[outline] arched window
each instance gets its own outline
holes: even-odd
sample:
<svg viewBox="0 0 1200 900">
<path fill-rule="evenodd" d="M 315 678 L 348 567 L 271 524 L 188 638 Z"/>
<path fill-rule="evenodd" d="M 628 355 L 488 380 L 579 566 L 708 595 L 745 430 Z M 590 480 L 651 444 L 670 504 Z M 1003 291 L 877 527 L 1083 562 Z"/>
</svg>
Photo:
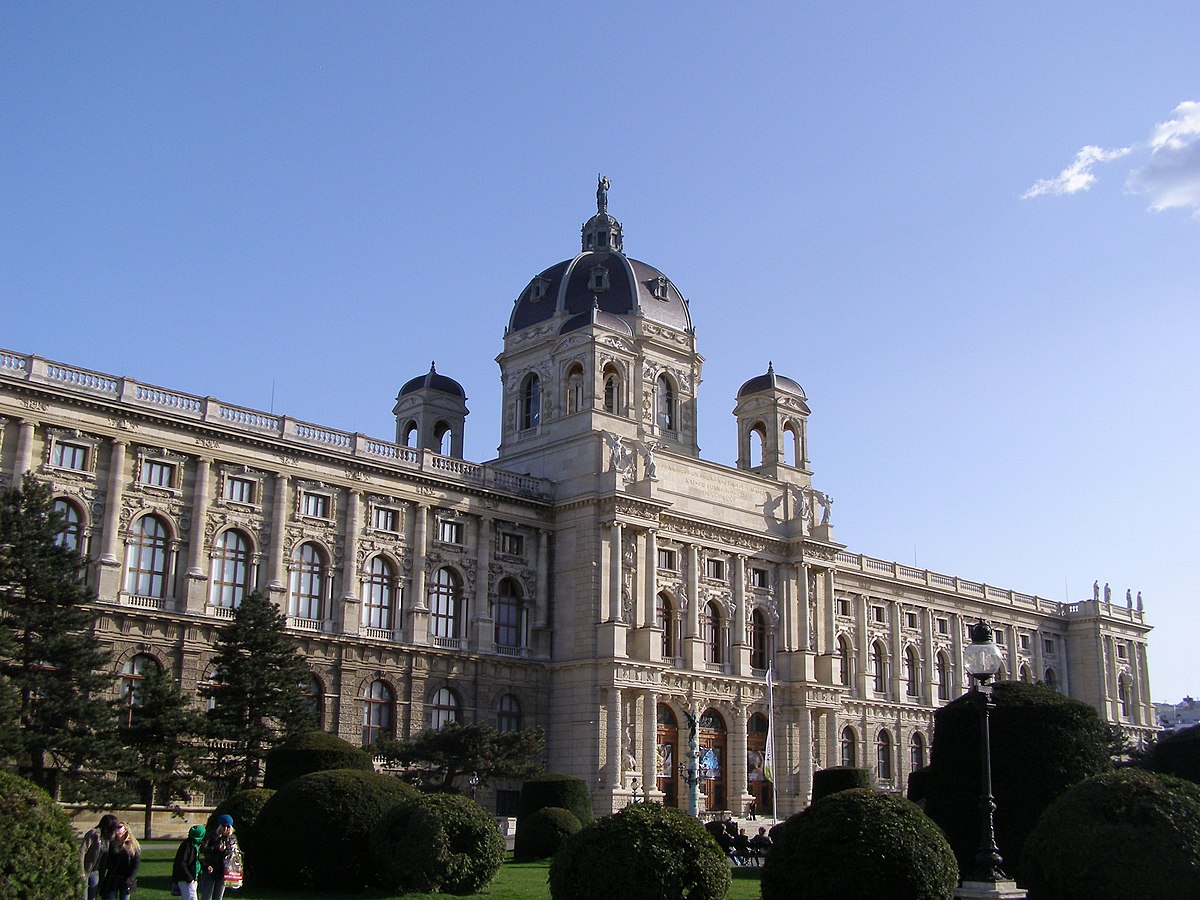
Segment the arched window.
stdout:
<svg viewBox="0 0 1200 900">
<path fill-rule="evenodd" d="M 873 690 L 878 694 L 887 694 L 887 657 L 886 650 L 881 643 L 876 642 L 872 647 L 871 657 Z"/>
<path fill-rule="evenodd" d="M 435 730 L 439 730 L 458 721 L 460 716 L 460 706 L 457 696 L 450 688 L 441 688 L 434 694 L 430 704 L 431 716 L 431 727 Z"/>
<path fill-rule="evenodd" d="M 885 729 L 880 729 L 876 736 L 877 776 L 880 780 L 890 780 L 892 776 L 892 739 L 890 733 Z"/>
<path fill-rule="evenodd" d="M 656 381 L 655 405 L 656 422 L 660 428 L 669 431 L 675 431 L 677 427 L 676 395 L 674 387 L 666 375 L 660 375 Z"/>
<path fill-rule="evenodd" d="M 705 662 L 719 664 L 724 663 L 723 620 L 721 608 L 717 602 L 713 601 L 706 605 L 702 619 L 702 636 L 704 643 Z"/>
<path fill-rule="evenodd" d="M 857 738 L 854 731 L 851 727 L 845 726 L 841 734 L 840 749 L 841 765 L 844 767 L 855 767 L 857 764 Z"/>
<path fill-rule="evenodd" d="M 136 709 L 143 703 L 142 686 L 148 672 L 152 670 L 156 671 L 160 669 L 158 662 L 149 654 L 137 654 L 125 662 L 122 668 L 119 681 L 119 694 L 121 702 L 120 723 L 126 727 L 133 725 L 136 716 Z"/>
<path fill-rule="evenodd" d="M 662 632 L 662 656 L 664 660 L 673 660 L 677 655 L 676 628 L 674 607 L 669 597 L 663 593 L 659 593 L 656 599 L 655 624 Z"/>
<path fill-rule="evenodd" d="M 294 553 L 289 582 L 289 616 L 312 620 L 321 620 L 324 614 L 324 606 L 323 601 L 326 593 L 327 565 L 325 554 L 316 543 L 307 542 L 300 545 Z"/>
<path fill-rule="evenodd" d="M 1048 668 L 1045 670 L 1044 683 L 1053 690 L 1058 690 L 1058 682 L 1056 673 L 1053 668 Z"/>
<path fill-rule="evenodd" d="M 1128 674 L 1121 674 L 1118 679 L 1118 690 L 1119 714 L 1122 719 L 1129 719 L 1131 716 L 1131 683 Z"/>
<path fill-rule="evenodd" d="M 377 555 L 371 559 L 364 585 L 361 619 L 361 624 L 365 627 L 391 631 L 393 627 L 396 604 L 397 584 L 396 569 L 390 561 L 381 555 Z"/>
<path fill-rule="evenodd" d="M 496 730 L 501 733 L 508 733 L 520 731 L 522 726 L 522 714 L 519 702 L 513 694 L 505 694 L 500 697 L 497 707 L 497 721 Z"/>
<path fill-rule="evenodd" d="M 762 423 L 758 422 L 751 427 L 748 435 L 749 447 L 749 464 L 752 468 L 762 465 L 764 461 L 764 449 L 766 445 L 766 429 Z"/>
<path fill-rule="evenodd" d="M 796 424 L 789 420 L 784 426 L 784 458 L 785 464 L 797 468 L 801 467 L 803 459 L 800 432 Z"/>
<path fill-rule="evenodd" d="M 948 700 L 950 697 L 951 686 L 950 681 L 950 669 L 948 657 L 944 652 L 938 652 L 936 660 L 937 696 L 939 700 Z"/>
<path fill-rule="evenodd" d="M 499 585 L 497 597 L 493 608 L 494 630 L 494 641 L 497 648 L 512 650 L 518 650 L 525 646 L 524 633 L 524 607 L 522 590 L 512 578 L 503 578 Z"/>
<path fill-rule="evenodd" d="M 409 420 L 403 427 L 401 433 L 401 441 L 404 446 L 409 447 L 416 447 L 419 432 L 416 420 Z"/>
<path fill-rule="evenodd" d="M 566 410 L 567 414 L 575 413 L 583 409 L 584 403 L 584 374 L 582 365 L 576 364 L 569 368 L 566 379 Z"/>
<path fill-rule="evenodd" d="M 451 444 L 452 430 L 450 425 L 444 421 L 439 421 L 435 424 L 434 431 L 434 436 L 436 447 L 436 452 L 440 455 L 450 455 L 451 451 Z"/>
<path fill-rule="evenodd" d="M 914 732 L 910 740 L 910 767 L 911 771 L 918 771 L 926 766 L 926 743 L 924 735 L 919 732 Z"/>
<path fill-rule="evenodd" d="M 460 579 L 455 572 L 448 568 L 443 567 L 436 572 L 429 589 L 430 626 L 433 637 L 448 640 L 457 640 L 461 636 L 462 592 Z"/>
<path fill-rule="evenodd" d="M 527 375 L 522 385 L 519 404 L 520 410 L 520 429 L 525 430 L 535 428 L 540 424 L 541 406 L 541 389 L 540 380 L 537 375 L 532 373 Z"/>
<path fill-rule="evenodd" d="M 911 698 L 917 698 L 920 694 L 920 672 L 919 659 L 915 647 L 909 646 L 905 653 L 905 667 L 906 695 Z"/>
<path fill-rule="evenodd" d="M 317 675 L 310 673 L 305 689 L 304 694 L 308 707 L 313 714 L 318 730 L 324 730 L 324 686 L 321 680 Z"/>
<path fill-rule="evenodd" d="M 1022 664 L 1020 668 L 1020 681 L 1024 683 L 1032 683 L 1033 679 L 1032 670 L 1028 665 Z"/>
<path fill-rule="evenodd" d="M 83 518 L 77 506 L 68 500 L 58 498 L 53 501 L 53 510 L 60 515 L 60 527 L 54 538 L 55 544 L 77 552 L 83 552 L 82 541 Z"/>
<path fill-rule="evenodd" d="M 838 669 L 839 683 L 844 686 L 851 686 L 852 678 L 853 651 L 849 640 L 845 635 L 841 635 L 838 640 Z"/>
<path fill-rule="evenodd" d="M 209 605 L 216 608 L 233 609 L 239 607 L 250 583 L 250 543 L 238 530 L 230 529 L 222 533 L 214 543 L 211 557 Z"/>
<path fill-rule="evenodd" d="M 126 593 L 145 597 L 162 598 L 166 597 L 166 583 L 168 568 L 168 533 L 164 522 L 156 515 L 145 515 L 134 524 L 126 550 Z"/>
<path fill-rule="evenodd" d="M 362 747 L 367 748 L 374 744 L 380 737 L 392 737 L 394 694 L 390 686 L 382 680 L 375 680 L 368 685 L 362 697 Z"/>
<path fill-rule="evenodd" d="M 756 609 L 751 612 L 750 633 L 750 662 L 752 668 L 762 670 L 768 669 L 768 649 L 769 633 L 765 615 L 762 610 Z"/>
<path fill-rule="evenodd" d="M 604 411 L 618 415 L 620 411 L 620 395 L 621 381 L 620 376 L 615 367 L 610 364 L 604 368 L 603 374 L 604 384 Z"/>
</svg>

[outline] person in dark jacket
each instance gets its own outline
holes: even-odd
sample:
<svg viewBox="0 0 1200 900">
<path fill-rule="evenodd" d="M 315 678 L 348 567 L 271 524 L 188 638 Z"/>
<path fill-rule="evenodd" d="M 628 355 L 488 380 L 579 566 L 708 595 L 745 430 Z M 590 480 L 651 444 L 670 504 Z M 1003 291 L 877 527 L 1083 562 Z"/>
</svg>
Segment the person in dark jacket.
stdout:
<svg viewBox="0 0 1200 900">
<path fill-rule="evenodd" d="M 105 813 L 101 818 L 96 828 L 90 829 L 86 832 L 82 841 L 80 853 L 80 863 L 85 882 L 85 900 L 97 900 L 99 888 L 100 865 L 107 852 L 118 822 L 117 816 Z"/>
<path fill-rule="evenodd" d="M 136 877 L 140 863 L 140 845 L 124 823 L 118 823 L 108 850 L 100 865 L 99 894 L 103 900 L 128 900 L 136 886 Z"/>
<path fill-rule="evenodd" d="M 226 814 L 218 817 L 212 829 L 207 832 L 200 846 L 201 867 L 199 885 L 199 900 L 223 900 L 225 888 L 225 875 L 234 869 L 234 859 L 239 853 L 233 829 L 233 818 Z"/>
<path fill-rule="evenodd" d="M 197 825 L 190 828 L 187 836 L 178 846 L 174 861 L 171 878 L 173 883 L 177 886 L 179 894 L 185 900 L 196 900 L 201 867 L 200 854 L 200 847 L 205 834 L 204 826 Z"/>
</svg>

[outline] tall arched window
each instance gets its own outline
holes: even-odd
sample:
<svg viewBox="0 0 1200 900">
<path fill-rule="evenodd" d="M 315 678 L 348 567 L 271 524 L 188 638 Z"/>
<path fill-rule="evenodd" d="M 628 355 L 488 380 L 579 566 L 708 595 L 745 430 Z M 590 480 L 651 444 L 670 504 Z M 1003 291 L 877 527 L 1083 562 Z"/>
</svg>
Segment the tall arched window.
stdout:
<svg viewBox="0 0 1200 900">
<path fill-rule="evenodd" d="M 497 731 L 501 733 L 508 733 L 520 731 L 522 726 L 522 717 L 521 708 L 518 700 L 513 694 L 505 694 L 500 697 L 497 707 Z"/>
<path fill-rule="evenodd" d="M 407 447 L 416 447 L 419 433 L 417 422 L 414 420 L 408 420 L 401 430 L 401 443 Z"/>
<path fill-rule="evenodd" d="M 430 704 L 431 714 L 431 727 L 435 730 L 439 730 L 458 721 L 460 714 L 460 706 L 457 696 L 450 688 L 441 688 L 434 694 Z"/>
<path fill-rule="evenodd" d="M 494 628 L 494 641 L 497 648 L 517 650 L 525 646 L 523 621 L 524 615 L 523 594 L 518 584 L 512 578 L 503 578 L 500 583 L 493 610 Z"/>
<path fill-rule="evenodd" d="M 655 624 L 662 632 L 662 656 L 664 660 L 673 660 L 677 655 L 676 628 L 674 608 L 669 597 L 663 593 L 659 593 L 656 598 Z"/>
<path fill-rule="evenodd" d="M 313 713 L 317 730 L 324 730 L 324 684 L 317 675 L 310 673 L 306 685 L 304 694 L 309 710 Z"/>
<path fill-rule="evenodd" d="M 451 451 L 452 428 L 446 421 L 438 421 L 434 427 L 434 436 L 436 448 L 436 452 L 440 455 L 450 455 Z"/>
<path fill-rule="evenodd" d="M 1131 699 L 1131 682 L 1128 674 L 1121 674 L 1118 679 L 1118 690 L 1119 714 L 1122 719 L 1130 719 L 1132 708 Z"/>
<path fill-rule="evenodd" d="M 371 559 L 364 584 L 363 599 L 361 614 L 361 624 L 366 627 L 390 631 L 393 627 L 396 603 L 397 585 L 396 569 L 388 559 L 379 554 Z"/>
<path fill-rule="evenodd" d="M 844 686 L 851 686 L 852 676 L 853 650 L 849 640 L 845 635 L 841 635 L 838 640 L 838 669 L 839 683 Z"/>
<path fill-rule="evenodd" d="M 375 743 L 380 737 L 392 737 L 394 694 L 390 686 L 382 680 L 374 680 L 367 686 L 361 699 L 362 705 L 362 745 L 365 749 Z"/>
<path fill-rule="evenodd" d="M 1053 690 L 1058 690 L 1058 681 L 1056 673 L 1053 668 L 1048 668 L 1045 670 L 1044 683 Z"/>
<path fill-rule="evenodd" d="M 235 609 L 240 606 L 242 600 L 249 587 L 250 577 L 250 543 L 238 530 L 230 529 L 222 533 L 214 542 L 211 559 L 209 605 L 216 608 Z"/>
<path fill-rule="evenodd" d="M 60 515 L 60 529 L 56 534 L 54 540 L 56 544 L 76 552 L 82 552 L 82 533 L 83 521 L 81 513 L 74 503 L 59 497 L 53 501 L 53 510 Z"/>
<path fill-rule="evenodd" d="M 765 670 L 768 666 L 768 652 L 769 632 L 765 615 L 761 609 L 756 609 L 751 612 L 750 631 L 750 662 L 753 669 Z"/>
<path fill-rule="evenodd" d="M 919 732 L 914 732 L 910 740 L 910 767 L 911 771 L 918 771 L 926 766 L 926 743 L 924 735 Z"/>
<path fill-rule="evenodd" d="M 749 447 L 749 464 L 752 468 L 762 465 L 764 461 L 764 449 L 766 445 L 766 429 L 762 423 L 758 422 L 751 427 L 748 435 Z"/>
<path fill-rule="evenodd" d="M 126 550 L 126 593 L 145 597 L 162 598 L 166 597 L 166 583 L 168 568 L 168 533 L 164 522 L 156 515 L 145 515 L 134 524 Z"/>
<path fill-rule="evenodd" d="M 886 650 L 881 643 L 877 642 L 872 647 L 871 657 L 873 690 L 878 694 L 887 694 L 887 657 Z"/>
<path fill-rule="evenodd" d="M 1033 677 L 1031 668 L 1027 664 L 1022 664 L 1020 668 L 1020 681 L 1024 683 L 1032 683 Z"/>
<path fill-rule="evenodd" d="M 947 655 L 943 652 L 938 652 L 936 660 L 937 696 L 939 700 L 948 700 L 950 697 L 951 686 L 950 681 L 950 667 Z"/>
<path fill-rule="evenodd" d="M 621 381 L 620 376 L 616 368 L 612 364 L 605 366 L 603 373 L 604 385 L 604 411 L 615 414 L 620 413 L 620 395 Z"/>
<path fill-rule="evenodd" d="M 656 422 L 660 428 L 669 431 L 675 431 L 677 427 L 676 395 L 674 387 L 666 375 L 660 375 L 656 381 L 655 404 Z"/>
<path fill-rule="evenodd" d="M 892 739 L 890 733 L 885 729 L 880 729 L 876 737 L 877 777 L 882 780 L 890 780 L 892 776 Z"/>
<path fill-rule="evenodd" d="M 289 607 L 288 614 L 293 617 L 312 620 L 321 620 L 324 614 L 324 600 L 326 592 L 327 566 L 325 554 L 319 546 L 309 541 L 300 545 L 294 553 L 289 582 Z"/>
<path fill-rule="evenodd" d="M 436 572 L 429 589 L 430 626 L 432 637 L 447 640 L 457 640 L 461 637 L 462 592 L 460 579 L 455 572 L 444 566 Z"/>
<path fill-rule="evenodd" d="M 530 373 L 525 379 L 522 385 L 519 403 L 520 409 L 520 428 L 524 430 L 534 428 L 540 424 L 541 404 L 541 389 L 540 380 L 536 374 Z"/>
<path fill-rule="evenodd" d="M 784 426 L 784 461 L 787 465 L 798 468 L 802 466 L 803 456 L 800 432 L 796 424 L 789 420 Z"/>
<path fill-rule="evenodd" d="M 575 413 L 583 409 L 584 403 L 584 374 L 582 365 L 576 364 L 569 368 L 566 379 L 566 408 L 567 414 Z"/>
<path fill-rule="evenodd" d="M 702 619 L 702 634 L 704 645 L 705 661 L 709 663 L 720 664 L 725 661 L 723 633 L 723 617 L 720 605 L 713 600 L 706 605 Z"/>
<path fill-rule="evenodd" d="M 142 685 L 148 672 L 152 670 L 156 671 L 160 669 L 158 662 L 148 654 L 137 654 L 125 662 L 121 671 L 119 683 L 119 694 L 121 702 L 121 723 L 127 727 L 132 725 L 136 717 L 136 709 L 143 704 Z"/>
<path fill-rule="evenodd" d="M 911 698 L 917 698 L 920 694 L 920 667 L 917 652 L 914 647 L 910 646 L 905 651 L 905 669 L 906 695 Z"/>
<path fill-rule="evenodd" d="M 844 767 L 855 767 L 857 764 L 857 738 L 854 731 L 851 727 L 847 726 L 842 729 L 840 744 L 841 765 Z"/>
</svg>

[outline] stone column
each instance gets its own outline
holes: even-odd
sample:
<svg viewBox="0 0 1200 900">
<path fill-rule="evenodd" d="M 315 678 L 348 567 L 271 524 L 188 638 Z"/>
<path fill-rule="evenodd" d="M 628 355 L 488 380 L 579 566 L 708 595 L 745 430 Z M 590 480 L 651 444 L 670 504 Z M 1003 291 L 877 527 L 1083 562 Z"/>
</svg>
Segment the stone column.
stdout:
<svg viewBox="0 0 1200 900">
<path fill-rule="evenodd" d="M 120 581 L 119 535 L 120 519 L 124 487 L 124 471 L 127 442 L 114 439 L 110 446 L 109 463 L 102 528 L 98 594 L 102 599 L 115 600 L 121 588 Z"/>
<path fill-rule="evenodd" d="M 541 629 L 547 626 L 548 593 L 549 575 L 549 556 L 548 552 L 549 532 L 542 528 L 538 533 L 538 542 L 536 571 L 537 575 L 537 596 L 535 600 L 535 608 L 534 625 L 535 629 Z"/>
<path fill-rule="evenodd" d="M 411 578 L 412 594 L 412 602 L 410 608 L 409 640 L 416 645 L 426 645 L 430 644 L 429 629 L 429 612 L 426 585 L 426 571 L 429 507 L 420 503 L 413 503 L 412 574 Z"/>
<path fill-rule="evenodd" d="M 478 520 L 477 529 L 477 569 L 474 604 L 472 646 L 486 652 L 495 647 L 495 632 L 489 593 L 493 524 L 493 517 L 483 514 Z"/>
<path fill-rule="evenodd" d="M 1043 680 L 1045 676 L 1045 666 L 1043 644 L 1044 638 L 1040 629 L 1035 631 L 1033 635 L 1034 647 L 1034 653 L 1035 679 L 1039 681 Z"/>
<path fill-rule="evenodd" d="M 651 690 L 643 692 L 642 767 L 643 798 L 653 800 L 658 793 L 657 782 L 657 693 Z M 657 797 L 661 802 L 661 794 Z"/>
<path fill-rule="evenodd" d="M 798 711 L 797 719 L 799 752 L 799 784 L 797 785 L 798 799 L 802 806 L 806 806 L 811 798 L 814 763 L 812 754 L 813 740 L 813 718 L 815 712 L 801 707 Z"/>
<path fill-rule="evenodd" d="M 964 646 L 964 627 L 961 615 L 953 612 L 950 617 L 953 640 L 953 664 L 951 668 L 950 679 L 951 683 L 948 687 L 948 696 L 951 701 L 962 693 L 965 677 L 965 672 L 963 652 Z"/>
<path fill-rule="evenodd" d="M 207 577 L 205 563 L 206 524 L 209 499 L 211 460 L 198 456 L 195 461 L 195 471 L 189 540 L 186 598 L 186 612 L 203 613 L 206 597 Z"/>
<path fill-rule="evenodd" d="M 780 637 L 780 649 L 785 653 L 798 649 L 796 644 L 795 627 L 798 605 L 802 602 L 799 598 L 803 597 L 803 565 L 783 562 L 779 568 L 779 600 L 778 605 L 780 617 L 777 632 Z"/>
<path fill-rule="evenodd" d="M 704 654 L 699 625 L 699 552 L 696 544 L 686 544 L 687 564 L 686 586 L 687 596 L 687 606 L 685 624 L 686 635 L 683 648 L 684 665 L 691 669 L 703 668 Z"/>
<path fill-rule="evenodd" d="M 730 561 L 733 569 L 733 588 L 734 610 L 731 640 L 731 670 L 733 674 L 743 676 L 750 674 L 750 648 L 747 642 L 747 625 L 745 588 L 746 574 L 746 556 L 742 554 L 733 554 Z M 741 761 L 744 768 L 745 759 Z M 744 781 L 741 790 L 745 789 Z"/>
<path fill-rule="evenodd" d="M 20 487 L 23 476 L 32 469 L 33 444 L 34 432 L 37 423 L 31 420 L 20 420 L 18 428 L 18 436 L 15 455 L 12 487 Z"/>
<path fill-rule="evenodd" d="M 358 548 L 362 532 L 361 491 L 352 488 L 347 491 L 347 496 L 342 573 L 342 599 L 339 616 L 334 619 L 335 632 L 339 623 L 341 632 L 347 634 L 359 634 L 361 619 L 360 574 L 358 560 Z"/>
<path fill-rule="evenodd" d="M 922 651 L 923 664 L 922 668 L 923 680 L 921 701 L 925 706 L 937 706 L 936 681 L 936 652 L 933 636 L 933 614 L 931 609 L 923 608 L 921 615 L 922 637 Z"/>
<path fill-rule="evenodd" d="M 287 519 L 287 505 L 289 489 L 289 476 L 284 473 L 276 473 L 274 480 L 272 503 L 269 558 L 270 578 L 268 585 L 268 592 L 277 604 L 287 612 L 286 594 L 288 589 L 287 579 L 287 561 L 284 555 L 284 543 Z"/>
<path fill-rule="evenodd" d="M 607 716 L 606 721 L 606 755 L 605 778 L 609 789 L 610 797 L 621 787 L 623 762 L 622 755 L 622 715 L 621 692 L 617 687 L 611 686 L 606 689 Z"/>
<path fill-rule="evenodd" d="M 894 600 L 890 600 L 888 606 L 889 610 L 890 650 L 891 662 L 889 676 L 890 699 L 896 702 L 903 702 L 907 696 L 905 688 L 902 684 L 906 661 L 904 652 L 901 625 L 901 619 L 903 612 L 899 604 Z"/>
<path fill-rule="evenodd" d="M 657 559 L 656 530 L 650 527 L 645 533 L 644 595 L 642 625 L 647 628 L 652 628 L 656 625 L 655 612 L 657 592 Z"/>
<path fill-rule="evenodd" d="M 798 571 L 798 590 L 795 595 L 795 608 L 793 616 L 796 623 L 794 649 L 805 650 L 809 649 L 810 639 L 809 605 L 815 599 L 809 596 L 809 569 L 807 565 L 801 565 Z"/>
<path fill-rule="evenodd" d="M 727 806 L 736 818 L 744 815 L 751 796 L 748 790 L 748 770 L 747 711 L 744 704 L 738 703 L 734 705 L 733 728 L 729 735 L 728 758 L 725 762 L 727 782 Z"/>
<path fill-rule="evenodd" d="M 609 552 L 609 583 L 608 612 L 607 622 L 623 622 L 622 605 L 622 586 L 623 582 L 622 565 L 622 522 L 614 521 L 611 527 Z"/>
<path fill-rule="evenodd" d="M 870 665 L 871 645 L 870 631 L 868 624 L 868 596 L 859 594 L 854 601 L 855 613 L 855 642 L 857 646 L 858 659 L 854 674 L 858 698 L 871 698 L 874 685 L 871 681 Z"/>
</svg>

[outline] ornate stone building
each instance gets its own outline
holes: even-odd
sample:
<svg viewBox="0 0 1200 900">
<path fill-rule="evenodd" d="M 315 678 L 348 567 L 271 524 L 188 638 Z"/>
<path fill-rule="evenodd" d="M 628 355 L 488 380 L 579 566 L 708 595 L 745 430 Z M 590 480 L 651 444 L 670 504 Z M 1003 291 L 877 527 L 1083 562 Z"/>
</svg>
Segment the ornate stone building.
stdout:
<svg viewBox="0 0 1200 900">
<path fill-rule="evenodd" d="M 902 791 L 909 772 L 927 762 L 934 709 L 964 691 L 962 652 L 968 626 L 982 615 L 996 625 L 1007 677 L 1043 681 L 1096 707 L 1106 719 L 1139 733 L 1153 728 L 1142 604 L 1099 596 L 1069 605 L 850 552 L 834 538 L 831 499 L 815 487 L 809 463 L 808 401 L 800 384 L 772 370 L 747 380 L 736 397 L 738 460 L 734 468 L 701 459 L 695 435 L 701 356 L 687 301 L 666 275 L 624 253 L 621 224 L 607 212 L 607 182 L 601 182 L 579 254 L 534 276 L 514 303 L 498 360 L 503 382 L 502 436 L 497 460 L 479 465 L 462 459 L 466 403 L 462 386 L 432 369 L 398 391 L 394 443 L 17 353 L 0 351 L 0 474 L 7 485 L 30 471 L 53 486 L 97 592 L 97 632 L 114 649 L 114 690 L 125 695 L 152 661 L 171 670 L 188 692 L 209 676 L 213 636 L 248 590 L 263 589 L 280 604 L 310 666 L 312 696 L 325 728 L 364 744 L 385 733 L 403 736 L 453 720 L 486 722 L 501 728 L 546 727 L 550 768 L 587 779 L 598 812 L 618 808 L 637 793 L 687 808 L 691 789 L 682 769 L 692 721 L 705 774 L 698 788 L 700 809 L 770 809 L 773 795 L 762 766 L 768 742 L 767 669 L 773 670 L 775 792 L 782 815 L 806 805 L 814 769 L 837 764 L 866 765 L 884 787 Z"/>
</svg>

